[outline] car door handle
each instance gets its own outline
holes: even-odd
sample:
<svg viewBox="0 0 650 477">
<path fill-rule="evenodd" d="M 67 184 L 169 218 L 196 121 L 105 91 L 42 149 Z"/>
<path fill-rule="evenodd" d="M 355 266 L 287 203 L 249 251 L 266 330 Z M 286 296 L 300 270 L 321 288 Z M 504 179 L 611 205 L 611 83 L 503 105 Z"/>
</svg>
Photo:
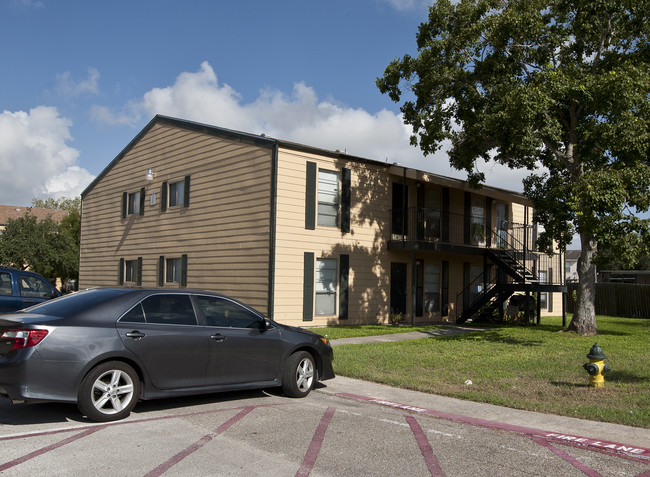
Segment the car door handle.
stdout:
<svg viewBox="0 0 650 477">
<path fill-rule="evenodd" d="M 136 330 L 134 330 L 134 331 L 126 333 L 126 337 L 132 338 L 136 340 L 138 340 L 145 337 L 146 335 Z"/>
<path fill-rule="evenodd" d="M 213 334 L 215 335 L 211 335 L 210 338 L 216 341 L 223 341 L 227 338 L 224 335 L 220 334 Z"/>
</svg>

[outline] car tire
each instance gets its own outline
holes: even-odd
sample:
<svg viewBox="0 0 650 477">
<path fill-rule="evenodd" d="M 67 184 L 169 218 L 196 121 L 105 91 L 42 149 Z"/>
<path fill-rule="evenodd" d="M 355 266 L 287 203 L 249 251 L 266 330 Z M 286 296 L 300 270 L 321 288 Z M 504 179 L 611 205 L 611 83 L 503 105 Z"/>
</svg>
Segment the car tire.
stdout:
<svg viewBox="0 0 650 477">
<path fill-rule="evenodd" d="M 103 363 L 95 367 L 85 376 L 80 385 L 78 393 L 78 408 L 88 419 L 99 422 L 106 422 L 119 420 L 128 416 L 137 403 L 140 395 L 141 382 L 138 375 L 132 367 L 125 363 L 117 361 Z"/>
<path fill-rule="evenodd" d="M 316 381 L 316 369 L 314 359 L 311 354 L 305 351 L 301 351 L 293 354 L 288 358 L 283 372 L 282 389 L 285 395 L 289 397 L 294 397 L 298 398 L 307 396 L 313 387 Z"/>
</svg>

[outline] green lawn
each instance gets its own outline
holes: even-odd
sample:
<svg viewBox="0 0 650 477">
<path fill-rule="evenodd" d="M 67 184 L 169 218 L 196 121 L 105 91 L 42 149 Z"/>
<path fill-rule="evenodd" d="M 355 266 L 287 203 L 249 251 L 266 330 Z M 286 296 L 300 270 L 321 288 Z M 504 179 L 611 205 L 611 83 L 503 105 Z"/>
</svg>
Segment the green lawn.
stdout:
<svg viewBox="0 0 650 477">
<path fill-rule="evenodd" d="M 334 366 L 337 374 L 425 392 L 521 409 L 649 428 L 650 426 L 650 320 L 597 316 L 599 334 L 595 337 L 585 337 L 562 331 L 561 318 L 542 318 L 543 325 L 527 327 L 518 326 L 490 327 L 485 330 L 466 334 L 389 343 L 336 346 Z M 585 356 L 596 341 L 607 356 L 606 362 L 613 370 L 605 375 L 605 388 L 588 387 L 588 375 L 581 365 L 589 361 Z M 373 325 L 357 327 L 327 327 L 313 330 L 332 339 L 343 337 L 409 331 L 423 328 L 396 327 Z"/>
</svg>

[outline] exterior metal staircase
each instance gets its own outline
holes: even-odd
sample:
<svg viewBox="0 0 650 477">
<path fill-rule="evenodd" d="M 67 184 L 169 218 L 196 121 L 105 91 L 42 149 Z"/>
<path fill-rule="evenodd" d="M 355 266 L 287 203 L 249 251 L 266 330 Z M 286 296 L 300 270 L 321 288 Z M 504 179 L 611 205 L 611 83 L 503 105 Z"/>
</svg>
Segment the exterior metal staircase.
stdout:
<svg viewBox="0 0 650 477">
<path fill-rule="evenodd" d="M 493 277 L 486 277 L 483 272 L 470 283 L 456 297 L 456 323 L 463 323 L 470 319 L 474 320 L 491 318 L 496 310 L 500 309 L 505 301 L 517 291 L 528 285 L 540 284 L 539 276 L 535 271 L 534 265 L 538 260 L 540 255 L 527 249 L 528 247 L 507 230 L 491 231 L 491 243 L 497 246 L 486 248 L 486 253 L 491 262 L 503 273 L 495 273 Z M 533 264 L 533 270 L 528 269 L 527 264 Z M 510 277 L 510 281 L 504 280 L 504 274 Z"/>
</svg>

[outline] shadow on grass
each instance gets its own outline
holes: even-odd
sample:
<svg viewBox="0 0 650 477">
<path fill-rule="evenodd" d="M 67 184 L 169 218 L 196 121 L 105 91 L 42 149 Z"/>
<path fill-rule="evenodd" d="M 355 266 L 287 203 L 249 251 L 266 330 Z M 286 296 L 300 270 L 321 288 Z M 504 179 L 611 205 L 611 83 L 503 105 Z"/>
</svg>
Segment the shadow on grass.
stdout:
<svg viewBox="0 0 650 477">
<path fill-rule="evenodd" d="M 495 343 L 499 343 L 511 345 L 526 346 L 530 347 L 543 345 L 545 341 L 538 339 L 517 338 L 510 336 L 505 336 L 497 330 L 489 331 L 485 331 L 448 336 L 440 336 L 435 338 L 438 339 L 464 341 L 486 341 Z"/>
</svg>

